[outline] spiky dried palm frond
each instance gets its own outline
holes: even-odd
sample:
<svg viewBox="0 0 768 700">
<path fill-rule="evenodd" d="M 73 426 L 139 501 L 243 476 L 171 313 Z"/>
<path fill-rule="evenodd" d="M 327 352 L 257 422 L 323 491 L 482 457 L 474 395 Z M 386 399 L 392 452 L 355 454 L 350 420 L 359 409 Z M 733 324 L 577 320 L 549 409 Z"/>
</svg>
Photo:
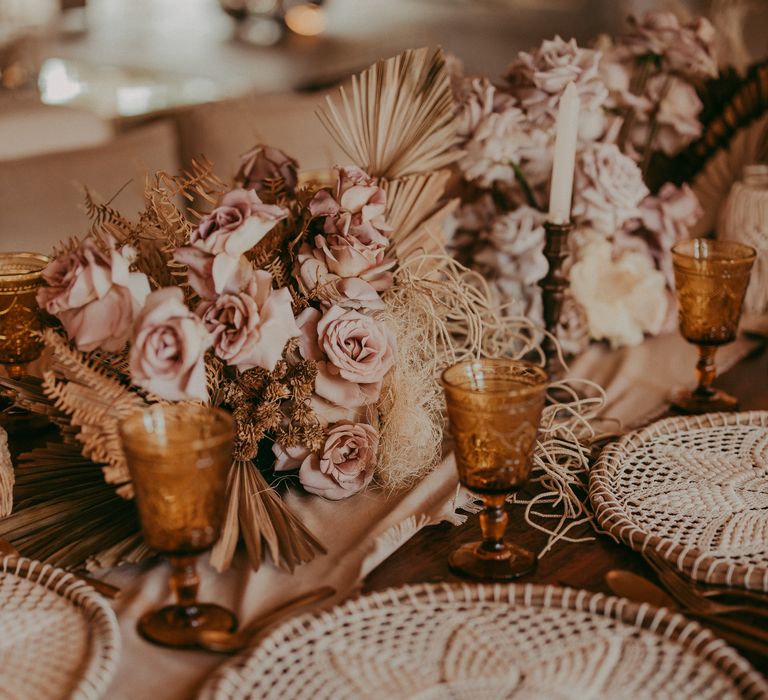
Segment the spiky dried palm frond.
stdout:
<svg viewBox="0 0 768 700">
<path fill-rule="evenodd" d="M 150 554 L 141 538 L 135 504 L 119 497 L 112 486 L 104 481 L 100 465 L 82 456 L 77 445 L 49 443 L 21 456 L 17 462 L 13 513 L 0 521 L 0 536 L 9 539 L 25 556 L 67 568 L 80 567 L 90 562 L 103 566 L 113 566 L 124 561 L 137 562 Z"/>
<path fill-rule="evenodd" d="M 211 553 L 211 565 L 221 571 L 229 567 L 239 538 L 244 540 L 251 566 L 258 570 L 266 549 L 275 565 L 291 572 L 300 564 L 309 562 L 319 553 L 327 553 L 324 548 L 301 522 L 286 506 L 277 492 L 269 486 L 259 471 L 251 461 L 236 460 L 231 468 L 227 488 L 227 510 L 221 536 Z"/>
<path fill-rule="evenodd" d="M 339 110 L 329 97 L 325 109 L 318 110 L 318 115 L 325 127 L 352 161 L 376 177 L 391 179 L 442 169 L 458 157 L 454 102 L 444 55 L 440 48 L 409 49 L 395 57 L 378 62 L 358 76 L 353 77 L 351 98 L 343 87 L 340 91 L 341 105 Z"/>
</svg>

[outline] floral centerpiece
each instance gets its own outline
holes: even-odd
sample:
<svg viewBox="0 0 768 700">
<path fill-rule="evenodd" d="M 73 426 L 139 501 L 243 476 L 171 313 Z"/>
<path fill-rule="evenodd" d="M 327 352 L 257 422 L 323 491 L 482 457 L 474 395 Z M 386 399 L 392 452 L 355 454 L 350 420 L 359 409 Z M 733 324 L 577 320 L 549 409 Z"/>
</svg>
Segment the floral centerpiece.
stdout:
<svg viewBox="0 0 768 700">
<path fill-rule="evenodd" d="M 628 32 L 614 40 L 602 36 L 591 49 L 557 37 L 515 59 L 498 85 L 483 77 L 464 76 L 458 63 L 454 61 L 453 84 L 460 111 L 459 126 L 464 154 L 457 164 L 461 177 L 458 192 L 462 202 L 449 227 L 456 257 L 487 278 L 499 302 L 540 321 L 541 295 L 537 283 L 548 271 L 543 254 L 545 207 L 554 146 L 554 124 L 560 97 L 568 84 L 575 83 L 581 104 L 572 215 L 575 226 L 570 265 L 570 291 L 561 320 L 560 338 L 567 350 L 578 351 L 588 339 L 607 340 L 614 346 L 639 344 L 646 334 L 657 334 L 664 326 L 671 300 L 671 248 L 697 220 L 702 210 L 690 187 L 666 182 L 654 169 L 660 156 L 675 156 L 701 134 L 701 102 L 694 87 L 704 79 L 717 75 L 713 27 L 705 18 L 683 23 L 672 13 L 652 12 L 639 19 L 630 18 Z"/>
<path fill-rule="evenodd" d="M 59 427 L 62 438 L 20 459 L 14 512 L 0 523 L 0 535 L 22 544 L 25 554 L 66 566 L 137 561 L 147 556 L 131 501 L 133 492 L 118 434 L 119 421 L 137 408 L 157 401 L 196 401 L 226 408 L 235 418 L 236 436 L 224 527 L 210 559 L 220 570 L 229 566 L 239 539 L 244 541 L 252 567 L 258 567 L 267 551 L 275 564 L 291 570 L 323 551 L 322 545 L 283 501 L 276 485 L 288 483 L 312 496 L 341 502 L 374 485 L 383 491 L 408 488 L 438 464 L 442 456 L 444 418 L 439 372 L 449 363 L 468 356 L 508 355 L 541 357 L 531 322 L 524 318 L 501 316 L 481 277 L 445 254 L 442 225 L 459 202 L 444 197 L 451 166 L 460 156 L 457 111 L 442 51 L 419 49 L 379 63 L 355 78 L 352 100 L 342 91 L 342 109 L 331 102 L 319 116 L 356 165 L 336 166 L 330 187 L 302 179 L 294 158 L 263 144 L 245 153 L 233 184 L 222 182 L 204 160 L 177 176 L 161 172 L 147 179 L 144 210 L 133 219 L 87 195 L 85 204 L 93 225 L 85 237 L 62 242 L 45 274 L 38 302 L 54 321 L 44 334 L 50 362 L 41 379 L 1 380 L 23 408 L 49 416 Z M 578 474 L 587 469 L 588 447 L 578 439 L 591 434 L 589 419 L 601 405 L 600 395 L 584 398 L 572 389 L 567 412 L 556 402 L 545 410 L 536 463 L 553 502 L 566 509 L 562 518 L 583 516 Z"/>
</svg>

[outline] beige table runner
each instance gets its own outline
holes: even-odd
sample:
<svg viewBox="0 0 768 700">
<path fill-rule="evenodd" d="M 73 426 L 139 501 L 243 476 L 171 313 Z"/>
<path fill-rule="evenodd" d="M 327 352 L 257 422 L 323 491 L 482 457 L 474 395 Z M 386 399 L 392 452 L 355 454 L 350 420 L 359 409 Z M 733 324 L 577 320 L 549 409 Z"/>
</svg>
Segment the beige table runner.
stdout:
<svg viewBox="0 0 768 700">
<path fill-rule="evenodd" d="M 465 501 L 457 492 L 457 479 L 452 458 L 448 456 L 438 469 L 408 493 L 388 497 L 373 491 L 336 504 L 311 496 L 291 494 L 288 502 L 325 544 L 329 552 L 290 576 L 266 564 L 258 573 L 250 570 L 244 556 L 237 556 L 232 569 L 218 577 L 204 559 L 200 564 L 202 600 L 213 600 L 234 610 L 243 622 L 293 596 L 325 583 L 335 586 L 343 598 L 354 590 L 364 576 L 422 527 L 446 519 L 456 522 L 455 507 Z M 123 589 L 123 595 L 115 604 L 121 626 L 124 647 L 122 663 L 108 696 L 112 700 L 147 698 L 154 700 L 181 700 L 193 697 L 204 678 L 226 658 L 203 652 L 165 650 L 140 640 L 134 629 L 138 616 L 149 608 L 170 602 L 166 565 L 148 568 L 126 567 L 105 577 Z M 695 349 L 673 334 L 650 339 L 639 347 L 613 351 L 594 345 L 574 363 L 570 374 L 598 381 L 607 391 L 606 414 L 621 419 L 627 428 L 645 422 L 664 410 L 671 389 L 694 382 Z M 718 365 L 723 372 L 756 346 L 755 341 L 741 339 L 718 353 Z"/>
</svg>

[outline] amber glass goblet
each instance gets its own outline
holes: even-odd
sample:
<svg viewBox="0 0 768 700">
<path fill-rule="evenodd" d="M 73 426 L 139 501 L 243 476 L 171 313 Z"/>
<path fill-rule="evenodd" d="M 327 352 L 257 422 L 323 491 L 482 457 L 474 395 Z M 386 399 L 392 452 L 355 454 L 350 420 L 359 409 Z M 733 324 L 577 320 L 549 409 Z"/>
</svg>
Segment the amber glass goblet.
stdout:
<svg viewBox="0 0 768 700">
<path fill-rule="evenodd" d="M 49 257 L 35 253 L 17 252 L 15 253 L 0 253 L 0 363 L 6 366 L 9 376 L 19 378 L 24 374 L 24 365 L 36 359 L 42 352 L 42 342 L 39 332 L 41 328 L 41 319 L 36 299 L 37 288 L 42 285 L 42 271 L 51 262 Z"/>
<path fill-rule="evenodd" d="M 225 411 L 192 404 L 154 405 L 131 415 L 119 426 L 123 447 L 133 484 L 144 538 L 147 545 L 166 556 L 171 566 L 170 586 L 177 598 L 177 603 L 143 614 L 138 623 L 138 631 L 145 639 L 162 645 L 176 647 L 194 647 L 200 630 L 234 631 L 238 623 L 233 613 L 218 605 L 197 602 L 199 580 L 195 566 L 196 556 L 212 547 L 218 537 L 224 513 L 226 481 L 232 462 L 233 420 Z"/>
<path fill-rule="evenodd" d="M 672 251 L 679 315 L 680 332 L 687 341 L 698 346 L 699 358 L 696 366 L 697 384 L 695 390 L 679 392 L 673 399 L 673 406 L 682 412 L 696 414 L 717 411 L 737 410 L 738 400 L 726 392 L 713 388 L 712 383 L 716 377 L 715 354 L 718 347 L 731 342 L 735 339 L 752 266 L 757 252 L 749 246 L 732 241 L 701 239 L 692 239 L 677 244 Z"/>
<path fill-rule="evenodd" d="M 506 497 L 522 487 L 527 481 L 548 383 L 547 373 L 542 368 L 527 362 L 508 359 L 484 359 L 461 362 L 445 369 L 442 378 L 460 482 L 483 499 L 484 507 L 479 517 L 484 540 L 463 545 L 449 556 L 449 567 L 457 573 L 483 579 L 506 580 L 521 576 L 535 569 L 536 557 L 529 550 L 503 540 L 508 518 L 505 508 Z"/>
</svg>

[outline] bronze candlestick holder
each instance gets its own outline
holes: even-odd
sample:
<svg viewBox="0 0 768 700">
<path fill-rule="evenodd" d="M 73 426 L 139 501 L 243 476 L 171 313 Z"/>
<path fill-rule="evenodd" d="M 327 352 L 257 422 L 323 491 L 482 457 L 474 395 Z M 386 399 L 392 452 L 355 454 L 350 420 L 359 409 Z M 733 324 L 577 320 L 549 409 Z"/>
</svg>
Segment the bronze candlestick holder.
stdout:
<svg viewBox="0 0 768 700">
<path fill-rule="evenodd" d="M 568 246 L 569 236 L 574 226 L 571 221 L 562 223 L 545 222 L 545 239 L 544 254 L 549 266 L 547 275 L 538 283 L 542 290 L 543 313 L 545 326 L 548 333 L 543 339 L 542 347 L 546 360 L 546 368 L 551 378 L 555 378 L 562 374 L 564 368 L 558 360 L 558 352 L 556 343 L 554 339 L 556 335 L 568 281 L 563 271 L 563 262 L 569 253 Z"/>
</svg>

